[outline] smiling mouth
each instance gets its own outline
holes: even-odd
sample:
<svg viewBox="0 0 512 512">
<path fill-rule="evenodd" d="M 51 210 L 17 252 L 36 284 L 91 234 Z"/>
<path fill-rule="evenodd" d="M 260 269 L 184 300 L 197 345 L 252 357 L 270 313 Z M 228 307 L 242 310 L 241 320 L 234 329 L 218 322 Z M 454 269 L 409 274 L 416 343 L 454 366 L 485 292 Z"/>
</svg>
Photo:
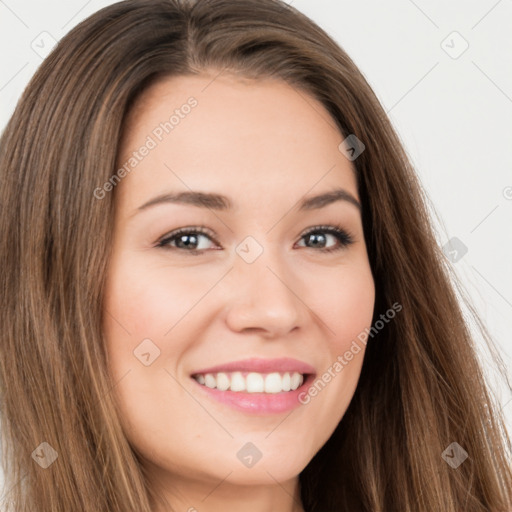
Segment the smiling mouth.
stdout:
<svg viewBox="0 0 512 512">
<path fill-rule="evenodd" d="M 211 389 L 216 389 L 220 391 L 228 391 L 242 393 L 257 393 L 274 394 L 284 392 L 294 391 L 302 385 L 309 375 L 297 372 L 274 372 L 266 373 L 234 371 L 236 372 L 221 372 L 201 374 L 195 374 L 191 377 L 202 385 Z"/>
</svg>

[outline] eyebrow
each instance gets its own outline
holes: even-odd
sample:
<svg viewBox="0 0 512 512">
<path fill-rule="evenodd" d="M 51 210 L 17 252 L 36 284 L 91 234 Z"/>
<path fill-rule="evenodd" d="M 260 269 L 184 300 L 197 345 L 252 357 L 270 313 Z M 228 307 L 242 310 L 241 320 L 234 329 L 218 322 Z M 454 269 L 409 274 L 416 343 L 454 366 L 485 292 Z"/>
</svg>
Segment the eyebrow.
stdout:
<svg viewBox="0 0 512 512">
<path fill-rule="evenodd" d="M 151 207 L 164 204 L 185 204 L 203 208 L 207 208 L 222 211 L 228 210 L 233 208 L 233 204 L 227 196 L 215 193 L 208 193 L 196 191 L 186 191 L 177 193 L 165 193 L 157 196 L 151 199 L 136 209 L 134 214 L 145 210 Z M 304 199 L 300 202 L 299 211 L 303 211 L 323 208 L 337 201 L 344 201 L 354 205 L 361 211 L 361 204 L 354 196 L 344 189 L 339 188 Z"/>
</svg>

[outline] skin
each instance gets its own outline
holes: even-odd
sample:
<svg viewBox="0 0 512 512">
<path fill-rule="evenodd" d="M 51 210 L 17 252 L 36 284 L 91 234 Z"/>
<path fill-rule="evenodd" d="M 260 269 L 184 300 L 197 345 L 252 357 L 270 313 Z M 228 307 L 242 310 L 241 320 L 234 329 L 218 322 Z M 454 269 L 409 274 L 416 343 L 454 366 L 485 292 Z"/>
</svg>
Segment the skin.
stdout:
<svg viewBox="0 0 512 512">
<path fill-rule="evenodd" d="M 113 249 L 106 288 L 104 329 L 115 396 L 120 405 L 122 426 L 130 443 L 141 456 L 153 487 L 163 494 L 170 505 L 157 509 L 206 512 L 241 510 L 247 512 L 302 511 L 297 476 L 328 439 L 346 411 L 359 379 L 365 346 L 309 403 L 284 414 L 251 414 L 237 411 L 204 395 L 190 376 L 194 370 L 250 357 L 292 357 L 310 363 L 320 377 L 346 351 L 360 332 L 371 326 L 375 292 L 364 239 L 360 209 L 347 201 L 338 201 L 319 209 L 298 212 L 299 200 L 340 187 L 359 200 L 353 164 L 337 149 L 343 138 L 329 114 L 317 100 L 283 82 L 269 79 L 254 81 L 216 73 L 166 78 L 149 87 L 139 98 L 128 117 L 118 165 L 128 160 L 158 125 L 193 95 L 199 103 L 115 188 L 116 208 Z M 221 211 L 184 204 L 160 204 L 138 211 L 139 206 L 165 192 L 190 190 L 223 193 L 235 204 L 232 210 Z M 183 246 L 183 235 L 166 248 L 155 247 L 159 240 L 180 227 L 207 227 L 212 238 L 201 234 L 193 243 L 196 256 Z M 318 244 L 303 232 L 319 225 L 339 225 L 353 237 L 353 243 L 328 254 L 321 249 L 340 245 L 336 237 L 322 230 Z M 249 235 L 263 247 L 263 253 L 249 265 L 235 249 Z M 143 339 L 151 339 L 161 354 L 147 367 L 133 354 Z M 263 455 L 250 469 L 241 463 L 236 453 L 250 441 Z"/>
</svg>

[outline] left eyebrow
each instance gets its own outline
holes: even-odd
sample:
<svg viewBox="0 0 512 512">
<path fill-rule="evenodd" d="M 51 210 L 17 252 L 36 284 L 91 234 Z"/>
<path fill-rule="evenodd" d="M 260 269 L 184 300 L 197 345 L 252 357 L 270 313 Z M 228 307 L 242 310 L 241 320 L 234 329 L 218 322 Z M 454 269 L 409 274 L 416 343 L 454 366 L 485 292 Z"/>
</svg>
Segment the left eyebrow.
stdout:
<svg viewBox="0 0 512 512">
<path fill-rule="evenodd" d="M 354 196 L 344 189 L 339 188 L 334 190 L 304 199 L 300 204 L 299 210 L 301 211 L 305 210 L 318 209 L 337 201 L 346 201 L 356 206 L 360 211 L 362 207 L 360 203 Z"/>
<path fill-rule="evenodd" d="M 177 193 L 167 193 L 154 197 L 136 209 L 134 214 L 154 206 L 163 204 L 172 203 L 184 204 L 216 210 L 227 210 L 232 208 L 233 204 L 228 197 L 220 194 L 195 191 L 186 191 Z M 352 204 L 361 210 L 361 204 L 355 197 L 346 190 L 338 188 L 334 190 L 310 197 L 302 200 L 299 206 L 299 211 L 303 211 L 323 208 L 337 201 L 345 201 Z"/>
</svg>

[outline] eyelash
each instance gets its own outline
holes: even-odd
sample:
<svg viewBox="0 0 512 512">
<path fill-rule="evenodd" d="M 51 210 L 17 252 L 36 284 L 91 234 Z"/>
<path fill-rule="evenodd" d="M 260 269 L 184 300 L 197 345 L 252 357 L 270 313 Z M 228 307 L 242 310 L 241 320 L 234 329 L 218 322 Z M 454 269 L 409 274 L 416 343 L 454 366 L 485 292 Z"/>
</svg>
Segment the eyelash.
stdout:
<svg viewBox="0 0 512 512">
<path fill-rule="evenodd" d="M 347 247 L 354 242 L 352 236 L 344 229 L 339 226 L 333 225 L 322 225 L 316 226 L 309 229 L 301 236 L 301 240 L 311 234 L 326 233 L 335 236 L 338 241 L 338 245 L 330 248 L 324 248 L 318 249 L 319 252 L 328 253 L 337 251 Z M 219 245 L 213 237 L 208 229 L 200 227 L 190 227 L 186 228 L 181 228 L 168 234 L 157 242 L 156 247 L 168 250 L 180 250 L 191 255 L 198 255 L 209 249 L 190 250 L 169 246 L 169 242 L 173 241 L 183 234 L 194 235 L 201 234 L 207 236 L 212 241 Z M 307 249 L 316 249 L 312 247 L 304 247 Z"/>
</svg>

